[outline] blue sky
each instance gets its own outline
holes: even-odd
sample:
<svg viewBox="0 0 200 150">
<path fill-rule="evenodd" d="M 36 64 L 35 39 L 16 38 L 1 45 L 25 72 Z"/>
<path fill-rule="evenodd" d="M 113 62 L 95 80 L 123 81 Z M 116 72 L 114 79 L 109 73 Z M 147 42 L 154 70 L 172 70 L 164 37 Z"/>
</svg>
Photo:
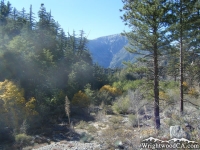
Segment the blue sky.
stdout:
<svg viewBox="0 0 200 150">
<path fill-rule="evenodd" d="M 40 7 L 41 3 L 43 3 L 47 11 L 51 11 L 51 13 L 55 20 L 59 22 L 59 23 L 66 33 L 69 31 L 71 34 L 74 29 L 78 35 L 80 30 L 84 30 L 89 39 L 94 39 L 103 36 L 121 33 L 124 30 L 129 30 L 124 24 L 120 18 L 124 14 L 118 10 L 124 6 L 121 0 L 42 0 L 9 0 L 13 7 L 14 7 L 18 10 L 22 10 L 23 6 L 28 13 L 31 4 L 36 17 Z"/>
</svg>

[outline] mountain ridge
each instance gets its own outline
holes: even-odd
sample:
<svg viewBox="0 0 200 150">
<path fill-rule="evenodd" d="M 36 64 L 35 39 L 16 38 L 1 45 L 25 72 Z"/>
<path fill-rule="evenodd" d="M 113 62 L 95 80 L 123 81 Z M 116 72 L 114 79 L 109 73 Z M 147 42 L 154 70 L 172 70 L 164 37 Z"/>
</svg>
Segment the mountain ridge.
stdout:
<svg viewBox="0 0 200 150">
<path fill-rule="evenodd" d="M 127 46 L 128 46 L 128 42 L 127 38 L 119 34 L 113 34 L 115 35 L 110 35 L 101 37 L 91 40 L 90 39 L 87 46 L 89 50 L 93 59 L 93 62 L 96 63 L 105 68 L 112 68 L 123 67 L 122 62 L 125 61 L 134 61 L 135 59 L 134 54 L 132 54 L 126 51 L 124 47 Z"/>
</svg>

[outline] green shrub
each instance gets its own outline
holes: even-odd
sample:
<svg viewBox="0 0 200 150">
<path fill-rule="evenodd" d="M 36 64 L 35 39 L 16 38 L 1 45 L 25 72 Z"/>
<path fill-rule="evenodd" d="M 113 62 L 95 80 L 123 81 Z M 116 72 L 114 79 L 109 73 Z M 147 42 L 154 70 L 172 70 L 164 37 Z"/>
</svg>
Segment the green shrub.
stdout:
<svg viewBox="0 0 200 150">
<path fill-rule="evenodd" d="M 80 129 L 86 129 L 88 125 L 88 123 L 82 120 L 81 120 L 77 126 L 76 127 Z"/>
<path fill-rule="evenodd" d="M 167 89 L 175 89 L 179 87 L 179 83 L 174 81 L 161 81 L 160 84 L 160 88 L 164 90 Z"/>
<path fill-rule="evenodd" d="M 113 87 L 115 87 L 123 91 L 134 90 L 138 89 L 141 85 L 144 85 L 145 81 L 143 80 L 136 80 L 132 81 L 128 80 L 125 80 L 123 81 L 114 82 L 113 84 Z"/>
<path fill-rule="evenodd" d="M 164 120 L 165 124 L 170 127 L 171 126 L 175 125 L 172 119 L 170 118 L 168 118 Z"/>
<path fill-rule="evenodd" d="M 117 101 L 115 101 L 112 107 L 114 113 L 119 114 L 126 114 L 127 113 L 130 106 L 130 101 L 128 97 L 128 96 L 124 97 L 120 97 Z"/>
<path fill-rule="evenodd" d="M 138 120 L 136 115 L 130 114 L 128 117 L 130 125 L 134 127 L 138 126 Z"/>
<path fill-rule="evenodd" d="M 122 122 L 123 118 L 120 116 L 113 116 L 115 117 L 111 117 L 109 121 L 114 124 L 120 124 Z"/>
<path fill-rule="evenodd" d="M 84 132 L 80 135 L 80 141 L 84 143 L 89 143 L 90 142 L 94 139 L 91 135 Z"/>
<path fill-rule="evenodd" d="M 78 125 L 77 124 L 76 128 L 83 129 L 84 129 L 91 133 L 95 133 L 97 130 L 97 128 L 95 126 L 91 125 L 90 126 L 87 122 L 83 121 L 80 121 Z"/>
<path fill-rule="evenodd" d="M 91 85 L 90 84 L 86 84 L 84 88 L 84 92 L 87 96 L 89 99 L 91 103 L 92 104 L 96 105 L 97 101 L 96 103 L 96 92 L 92 90 L 91 89 Z"/>
<path fill-rule="evenodd" d="M 24 134 L 19 134 L 15 136 L 15 139 L 16 143 L 20 144 L 22 146 L 26 146 L 31 144 L 32 138 L 32 137 L 27 135 L 23 133 Z"/>
<path fill-rule="evenodd" d="M 105 105 L 110 105 L 112 103 L 113 99 L 112 95 L 108 93 L 110 92 L 104 90 L 102 91 L 100 92 L 99 90 L 98 94 L 97 92 L 96 103 L 94 104 L 99 105 L 103 102 Z"/>
<path fill-rule="evenodd" d="M 97 128 L 95 127 L 96 126 L 90 125 L 87 127 L 87 131 L 91 133 L 96 133 L 97 132 Z"/>
</svg>

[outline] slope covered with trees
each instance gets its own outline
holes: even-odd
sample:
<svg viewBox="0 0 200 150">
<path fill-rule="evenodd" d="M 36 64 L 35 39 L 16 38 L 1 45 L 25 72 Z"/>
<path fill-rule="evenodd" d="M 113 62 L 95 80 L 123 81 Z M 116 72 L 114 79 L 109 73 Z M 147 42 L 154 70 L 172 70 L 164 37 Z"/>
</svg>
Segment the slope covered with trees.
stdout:
<svg viewBox="0 0 200 150">
<path fill-rule="evenodd" d="M 21 11 L 17 10 L 8 2 L 6 3 L 2 0 L 0 4 L 0 71 L 1 69 L 0 78 L 0 110 L 0 131 L 7 127 L 14 129 L 16 133 L 20 133 L 20 127 L 25 120 L 29 126 L 28 131 L 30 132 L 56 119 L 60 116 L 65 115 L 65 98 L 66 94 L 71 100 L 73 98 L 74 94 L 83 89 L 86 84 L 90 84 L 92 89 L 98 89 L 107 82 L 105 75 L 98 71 L 100 67 L 96 65 L 93 65 L 91 56 L 86 46 L 87 40 L 82 30 L 77 35 L 75 32 L 66 34 L 60 26 L 58 22 L 55 21 L 51 13 L 47 11 L 44 5 L 42 4 L 38 12 L 38 22 L 35 18 L 31 5 L 27 13 L 24 8 Z"/>
</svg>

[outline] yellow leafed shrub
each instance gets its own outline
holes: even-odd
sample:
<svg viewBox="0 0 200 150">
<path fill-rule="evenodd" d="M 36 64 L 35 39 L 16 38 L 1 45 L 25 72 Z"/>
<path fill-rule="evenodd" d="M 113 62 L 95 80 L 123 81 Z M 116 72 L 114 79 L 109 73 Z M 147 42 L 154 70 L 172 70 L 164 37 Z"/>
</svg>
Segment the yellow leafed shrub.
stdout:
<svg viewBox="0 0 200 150">
<path fill-rule="evenodd" d="M 198 93 L 196 89 L 192 87 L 193 88 L 189 88 L 188 93 L 190 96 L 198 96 Z"/>
<path fill-rule="evenodd" d="M 90 101 L 87 95 L 81 91 L 77 92 L 79 93 L 74 94 L 72 101 L 72 105 L 74 105 L 84 107 L 88 107 L 90 103 Z"/>
<path fill-rule="evenodd" d="M 35 111 L 36 103 L 36 99 L 33 97 L 31 97 L 27 103 L 25 105 L 26 110 L 28 114 L 33 115 L 37 115 L 38 113 L 39 112 Z"/>
<path fill-rule="evenodd" d="M 185 92 L 188 91 L 189 87 L 188 83 L 185 81 L 184 81 L 182 85 L 183 85 L 183 89 Z"/>
<path fill-rule="evenodd" d="M 189 87 L 188 86 L 187 82 L 184 81 L 182 85 L 185 87 Z"/>
<path fill-rule="evenodd" d="M 3 104 L 1 109 L 5 110 L 5 113 L 1 114 L 5 125 L 8 126 L 12 127 L 16 129 L 16 131 L 19 130 L 20 124 L 20 123 L 23 119 L 24 115 L 24 110 L 25 102 L 24 93 L 23 89 L 20 89 L 14 82 L 7 80 L 3 81 L 5 82 L 0 82 L 0 99 L 2 100 L 2 104 Z"/>
<path fill-rule="evenodd" d="M 159 91 L 159 95 L 160 99 L 168 100 L 169 98 L 169 97 L 165 92 L 161 91 Z"/>
<path fill-rule="evenodd" d="M 105 91 L 107 91 L 114 96 L 121 95 L 122 93 L 123 92 L 115 87 L 113 87 L 109 85 L 104 85 L 100 90 L 100 92 Z"/>
<path fill-rule="evenodd" d="M 16 105 L 21 105 L 25 104 L 24 91 L 24 90 L 17 87 L 17 85 L 15 85 L 12 81 L 6 80 L 4 82 L 0 82 L 0 97 L 4 102 L 5 106 L 8 107 Z"/>
<path fill-rule="evenodd" d="M 18 86 L 18 85 L 11 81 L 7 80 L 0 82 L 0 104 L 1 102 L 0 109 L 3 111 L 0 111 L 0 114 L 2 118 L 0 118 L 0 124 L 2 119 L 3 121 L 3 122 L 6 126 L 13 127 L 16 131 L 17 133 L 20 129 L 20 125 L 23 121 L 27 117 L 30 115 L 34 115 L 39 114 L 35 111 L 36 103 L 36 99 L 33 97 L 30 98 L 29 101 L 26 102 L 25 98 L 24 97 L 24 90 Z"/>
</svg>

